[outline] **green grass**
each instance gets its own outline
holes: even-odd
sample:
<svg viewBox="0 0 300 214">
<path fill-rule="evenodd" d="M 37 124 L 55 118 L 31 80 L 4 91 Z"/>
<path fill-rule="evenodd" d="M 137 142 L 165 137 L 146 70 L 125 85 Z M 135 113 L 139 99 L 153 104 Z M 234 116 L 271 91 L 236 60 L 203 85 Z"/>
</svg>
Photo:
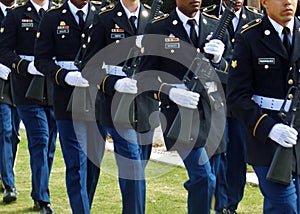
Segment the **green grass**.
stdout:
<svg viewBox="0 0 300 214">
<path fill-rule="evenodd" d="M 147 167 L 147 195 L 146 214 L 183 214 L 187 213 L 186 204 L 187 193 L 183 186 L 183 182 L 187 180 L 187 175 L 185 169 L 180 167 L 176 167 L 166 164 L 150 161 Z M 93 214 L 116 214 L 121 213 L 121 197 L 118 184 L 117 173 L 114 157 L 112 152 L 106 152 L 103 161 L 101 175 L 95 195 L 93 205 L 91 212 Z M 22 140 L 19 146 L 15 169 L 15 181 L 17 189 L 20 193 L 16 202 L 6 205 L 1 200 L 0 205 L 0 213 L 38 213 L 31 210 L 33 203 L 30 196 L 31 186 L 31 173 L 29 163 L 29 156 L 26 138 L 24 131 L 21 131 Z M 52 171 L 50 181 L 51 202 L 57 214 L 71 213 L 65 185 L 65 169 L 59 142 L 58 142 Z M 244 197 L 238 209 L 238 213 L 253 214 L 262 213 L 262 197 L 259 191 L 258 187 L 253 187 L 247 184 Z"/>
</svg>

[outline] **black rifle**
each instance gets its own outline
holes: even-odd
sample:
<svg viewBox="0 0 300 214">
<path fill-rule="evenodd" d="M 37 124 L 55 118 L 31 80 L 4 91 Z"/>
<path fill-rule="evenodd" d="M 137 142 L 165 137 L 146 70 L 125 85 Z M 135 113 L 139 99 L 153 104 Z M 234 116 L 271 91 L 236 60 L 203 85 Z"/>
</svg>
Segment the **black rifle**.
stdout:
<svg viewBox="0 0 300 214">
<path fill-rule="evenodd" d="M 91 105 L 91 96 L 88 89 L 89 88 L 75 87 L 67 105 L 67 110 L 68 112 L 79 113 L 86 113 L 90 111 Z M 83 54 L 84 47 L 86 46 L 88 36 L 87 36 L 81 40 L 81 44 L 77 53 L 74 60 L 74 64 L 80 71 L 82 68 L 82 61 L 80 60 Z M 107 5 L 111 3 L 111 1 L 109 0 L 102 0 L 100 5 L 99 10 L 103 8 Z M 89 28 L 87 33 L 85 34 L 88 35 L 91 29 L 92 28 Z"/>
<path fill-rule="evenodd" d="M 181 142 L 185 142 L 187 143 L 197 139 L 192 138 L 192 124 L 193 114 L 194 110 L 183 107 L 179 107 L 179 111 L 176 116 L 167 134 L 167 137 L 173 140 L 177 140 Z M 190 67 L 187 71 L 183 78 L 184 83 L 190 91 L 195 91 L 200 92 L 198 91 L 203 91 L 204 88 L 200 82 L 199 77 L 205 81 L 211 79 L 213 74 L 211 70 L 207 67 L 208 71 L 202 68 L 203 64 L 201 58 L 197 56 L 193 61 Z M 216 30 L 212 35 L 211 39 L 217 39 L 222 40 L 225 32 L 229 24 L 232 20 L 234 14 L 234 10 L 233 6 L 236 4 L 236 0 L 230 0 L 230 4 L 226 8 L 218 25 Z M 218 75 L 222 83 L 227 83 L 227 74 L 219 70 L 214 69 Z M 205 53 L 205 57 L 210 60 L 213 58 L 213 55 Z M 195 73 L 194 74 L 191 72 L 191 68 L 196 65 Z M 218 105 L 222 103 L 221 101 L 213 103 L 214 105 Z M 196 91 L 196 87 L 200 87 Z"/>
<path fill-rule="evenodd" d="M 25 95 L 26 98 L 34 100 L 41 102 L 45 100 L 44 92 L 45 82 L 46 80 L 44 76 L 35 75 L 32 79 L 28 88 Z"/>
<path fill-rule="evenodd" d="M 230 0 L 230 1 L 229 5 L 225 8 L 224 13 L 223 13 L 217 28 L 216 30 L 211 37 L 210 40 L 215 39 L 217 39 L 222 40 L 223 36 L 224 36 L 225 32 L 228 27 L 234 16 L 234 8 L 233 8 L 236 3 L 236 0 Z M 227 73 L 224 73 L 224 72 L 217 69 L 216 70 L 221 82 L 225 84 L 227 83 Z M 213 55 L 211 54 L 206 54 L 205 52 L 205 57 L 209 59 L 209 60 L 213 59 Z"/>
<path fill-rule="evenodd" d="M 189 90 L 195 92 L 200 93 L 201 97 L 207 101 L 207 104 L 209 104 L 209 100 L 213 100 L 213 108 L 218 109 L 223 106 L 222 102 L 219 98 L 214 95 L 208 93 L 208 89 L 204 86 L 206 82 L 211 82 L 217 79 L 215 73 L 214 69 L 206 58 L 202 54 L 198 53 L 198 54 L 193 61 L 191 65 L 185 74 L 182 81 Z M 177 114 L 171 126 L 167 133 L 167 138 L 174 140 L 179 142 L 188 143 L 192 142 L 196 140 L 197 136 L 192 136 L 193 125 L 194 111 L 199 111 L 196 109 L 192 109 L 180 106 Z M 209 111 L 209 109 L 205 109 L 204 111 Z M 193 70 L 191 69 L 196 68 Z"/>
<path fill-rule="evenodd" d="M 160 9 L 163 4 L 163 0 L 153 0 L 151 7 L 151 10 L 149 18 L 150 21 L 154 18 L 158 16 L 158 14 L 159 16 L 161 12 Z"/>
<path fill-rule="evenodd" d="M 133 102 L 136 95 L 128 94 L 122 94 L 122 96 L 118 104 L 118 106 L 114 115 L 113 116 L 113 120 L 116 124 L 120 124 L 124 126 L 130 126 L 131 122 L 136 122 L 135 116 L 134 113 L 135 112 L 134 108 L 135 104 L 131 102 Z M 141 60 L 141 50 L 139 47 L 135 46 L 130 49 L 130 50 L 126 60 L 123 66 L 122 70 L 126 73 L 128 77 L 134 78 L 134 76 L 137 70 Z M 151 7 L 151 11 L 149 16 L 148 21 L 150 21 L 154 18 L 159 15 L 161 6 L 162 6 L 163 2 L 162 0 L 153 0 Z M 129 115 L 133 117 L 129 119 Z M 131 64 L 130 61 L 131 59 Z M 130 62 L 130 66 L 129 65 Z"/>
<path fill-rule="evenodd" d="M 0 79 L 0 98 L 3 99 L 4 89 L 5 83 L 5 79 L 4 81 L 1 77 Z"/>
<path fill-rule="evenodd" d="M 293 148 L 287 148 L 279 145 L 276 150 L 273 158 L 268 172 L 266 178 L 271 181 L 285 185 L 289 185 L 291 181 L 292 177 L 292 172 L 293 152 Z M 283 121 L 283 122 L 291 127 L 294 127 L 295 123 L 296 114 L 299 113 L 300 107 L 299 109 L 300 101 L 300 85 L 296 86 L 291 86 L 288 91 L 287 95 L 278 115 Z M 293 94 L 293 98 L 291 101 L 290 107 L 288 111 L 284 110 L 287 103 L 288 97 L 289 94 Z"/>
</svg>

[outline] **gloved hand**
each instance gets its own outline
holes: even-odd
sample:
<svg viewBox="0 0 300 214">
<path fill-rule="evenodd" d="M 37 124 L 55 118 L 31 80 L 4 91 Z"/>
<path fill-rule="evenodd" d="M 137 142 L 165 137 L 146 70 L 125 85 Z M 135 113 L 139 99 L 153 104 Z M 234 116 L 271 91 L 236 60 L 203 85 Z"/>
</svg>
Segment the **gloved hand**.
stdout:
<svg viewBox="0 0 300 214">
<path fill-rule="evenodd" d="M 119 79 L 115 84 L 114 86 L 115 90 L 121 93 L 123 93 L 136 94 L 138 90 L 137 85 L 137 81 L 134 79 L 132 79 L 127 77 L 125 78 Z"/>
<path fill-rule="evenodd" d="M 33 75 L 37 75 L 44 76 L 44 74 L 43 74 L 37 70 L 35 66 L 34 67 L 34 62 L 32 62 L 34 61 L 30 62 L 27 69 L 28 73 L 32 74 Z"/>
<path fill-rule="evenodd" d="M 180 88 L 172 88 L 169 93 L 169 98 L 175 103 L 179 105 L 187 108 L 196 109 L 199 101 L 200 95 L 200 94 L 182 89 Z"/>
<path fill-rule="evenodd" d="M 204 47 L 204 52 L 208 54 L 212 54 L 214 56 L 212 60 L 210 60 L 214 63 L 219 63 L 221 60 L 223 53 L 225 49 L 225 45 L 224 44 L 221 40 L 217 39 L 213 39 L 206 43 Z"/>
<path fill-rule="evenodd" d="M 82 77 L 81 72 L 77 71 L 70 71 L 70 73 L 69 71 L 65 77 L 65 82 L 70 85 L 72 86 L 83 87 L 87 87 L 89 86 L 89 82 L 84 78 Z"/>
<path fill-rule="evenodd" d="M 295 129 L 281 123 L 279 123 L 274 125 L 269 134 L 268 137 L 282 146 L 288 148 L 290 148 L 297 143 L 297 137 L 298 133 Z"/>
<path fill-rule="evenodd" d="M 4 79 L 2 80 L 7 80 L 10 72 L 11 72 L 11 69 L 4 65 L 0 63 L 0 78 Z"/>
</svg>

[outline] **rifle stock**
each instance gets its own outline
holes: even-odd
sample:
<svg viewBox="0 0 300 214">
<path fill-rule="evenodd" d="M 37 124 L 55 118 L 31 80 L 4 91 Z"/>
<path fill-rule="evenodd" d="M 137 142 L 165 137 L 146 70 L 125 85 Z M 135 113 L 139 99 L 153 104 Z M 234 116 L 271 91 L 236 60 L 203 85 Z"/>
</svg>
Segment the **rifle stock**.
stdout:
<svg viewBox="0 0 300 214">
<path fill-rule="evenodd" d="M 192 138 L 192 124 L 193 126 L 192 120 L 194 112 L 194 110 L 192 109 L 187 108 L 183 107 L 179 107 L 179 111 L 176 116 L 167 134 L 167 137 L 172 140 L 175 140 L 179 142 L 183 142 L 185 143 L 190 142 L 194 140 L 196 140 Z"/>
<path fill-rule="evenodd" d="M 289 185 L 291 181 L 292 175 L 293 148 L 287 148 L 280 146 L 279 145 L 277 149 L 276 150 L 269 169 L 266 178 L 271 181 L 285 185 Z"/>
<path fill-rule="evenodd" d="M 266 179 L 277 183 L 285 185 L 289 185 L 291 181 L 292 177 L 293 150 L 293 148 L 286 148 L 279 145 L 276 150 L 274 155 L 269 169 L 267 174 Z M 295 118 L 300 100 L 300 96 L 299 85 L 298 87 L 292 86 L 288 91 L 287 95 L 279 113 L 279 116 L 283 121 L 284 122 L 292 127 L 294 126 Z M 285 109 L 286 104 L 288 99 L 288 95 L 291 94 L 292 91 L 294 91 L 294 97 L 291 103 L 289 110 L 287 112 Z"/>
<path fill-rule="evenodd" d="M 26 98 L 35 100 L 41 102 L 45 100 L 44 92 L 45 80 L 46 80 L 44 76 L 39 76 L 37 75 L 33 77 L 27 91 L 26 92 L 25 96 Z"/>
<path fill-rule="evenodd" d="M 87 88 L 77 87 L 75 87 L 70 98 L 68 103 L 67 110 L 68 112 L 79 113 L 89 112 L 89 109 L 87 103 L 87 95 L 88 91 Z"/>
<path fill-rule="evenodd" d="M 5 84 L 5 80 L 4 80 L 0 78 L 0 98 L 3 99 L 4 88 Z"/>
</svg>

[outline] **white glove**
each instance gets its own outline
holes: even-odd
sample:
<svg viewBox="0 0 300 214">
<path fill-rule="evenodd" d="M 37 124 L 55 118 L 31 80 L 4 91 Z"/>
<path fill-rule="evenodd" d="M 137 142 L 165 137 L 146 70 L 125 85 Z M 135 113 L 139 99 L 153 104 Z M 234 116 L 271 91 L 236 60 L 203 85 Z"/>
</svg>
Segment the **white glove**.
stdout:
<svg viewBox="0 0 300 214">
<path fill-rule="evenodd" d="M 37 75 L 44 76 L 44 74 L 43 74 L 37 70 L 35 66 L 34 65 L 34 61 L 30 62 L 27 69 L 28 73 L 32 74 L 33 75 Z"/>
<path fill-rule="evenodd" d="M 135 79 L 127 78 L 122 78 L 117 81 L 114 86 L 115 90 L 121 93 L 123 93 L 136 94 L 138 90 L 137 85 L 137 81 Z"/>
<path fill-rule="evenodd" d="M 279 123 L 274 125 L 269 134 L 268 137 L 282 146 L 288 148 L 290 148 L 297 143 L 297 137 L 298 133 L 295 129 L 281 123 Z"/>
<path fill-rule="evenodd" d="M 179 105 L 187 108 L 196 109 L 199 101 L 200 95 L 197 93 L 189 91 L 179 88 L 172 88 L 169 93 L 169 98 L 175 103 Z"/>
<path fill-rule="evenodd" d="M 84 78 L 82 77 L 81 72 L 77 71 L 70 71 L 70 73 L 69 71 L 65 77 L 65 82 L 70 85 L 72 86 L 83 87 L 87 87 L 89 86 L 89 82 Z"/>
<path fill-rule="evenodd" d="M 204 52 L 208 54 L 212 54 L 214 56 L 212 60 L 210 60 L 214 63 L 219 63 L 221 60 L 224 50 L 225 50 L 225 46 L 223 42 L 222 41 L 217 39 L 213 39 L 206 43 L 204 48 Z"/>
<path fill-rule="evenodd" d="M 0 63 L 0 78 L 4 79 L 2 80 L 7 80 L 10 72 L 11 72 L 11 69 L 4 65 Z"/>
</svg>

